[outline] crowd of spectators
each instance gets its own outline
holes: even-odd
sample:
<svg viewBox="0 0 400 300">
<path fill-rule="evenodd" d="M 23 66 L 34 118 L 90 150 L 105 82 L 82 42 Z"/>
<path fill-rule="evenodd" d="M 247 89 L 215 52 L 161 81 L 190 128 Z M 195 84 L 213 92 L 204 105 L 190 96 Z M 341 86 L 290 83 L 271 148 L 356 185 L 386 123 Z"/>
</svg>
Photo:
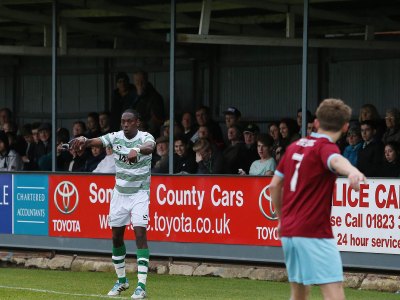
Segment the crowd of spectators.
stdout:
<svg viewBox="0 0 400 300">
<path fill-rule="evenodd" d="M 272 175 L 287 146 L 301 137 L 302 112 L 300 108 L 295 116 L 268 122 L 267 132 L 261 132 L 257 124 L 252 122 L 245 122 L 239 109 L 235 107 L 229 107 L 223 112 L 224 122 L 222 126 L 211 118 L 210 107 L 200 106 L 193 112 L 186 111 L 176 116 L 173 133 L 173 153 L 169 153 L 170 121 L 165 119 L 165 111 L 162 97 L 148 81 L 147 72 L 139 71 L 133 74 L 134 81 L 131 85 L 127 73 L 118 73 L 112 99 L 111 112 L 90 112 L 85 120 L 75 120 L 71 129 L 57 128 L 56 154 L 57 152 L 56 171 L 76 172 L 115 173 L 115 167 L 111 148 L 93 147 L 88 150 L 76 151 L 68 148 L 68 140 L 83 135 L 89 138 L 97 137 L 120 129 L 119 120 L 122 112 L 129 108 L 136 109 L 140 113 L 139 129 L 150 132 L 156 139 L 156 149 L 153 155 L 152 166 L 152 174 L 169 174 L 169 157 L 173 155 L 173 174 L 224 174 L 251 175 Z M 365 104 L 360 110 L 358 119 L 351 122 L 348 130 L 337 143 L 345 157 L 368 177 L 400 177 L 400 112 L 397 108 L 388 109 L 383 119 L 373 104 Z M 53 146 L 51 139 L 52 124 L 48 123 L 31 123 L 18 127 L 13 118 L 12 111 L 3 107 L 0 111 L 0 171 L 50 171 Z M 308 110 L 306 114 L 307 136 L 316 130 L 313 126 L 315 118 Z"/>
</svg>

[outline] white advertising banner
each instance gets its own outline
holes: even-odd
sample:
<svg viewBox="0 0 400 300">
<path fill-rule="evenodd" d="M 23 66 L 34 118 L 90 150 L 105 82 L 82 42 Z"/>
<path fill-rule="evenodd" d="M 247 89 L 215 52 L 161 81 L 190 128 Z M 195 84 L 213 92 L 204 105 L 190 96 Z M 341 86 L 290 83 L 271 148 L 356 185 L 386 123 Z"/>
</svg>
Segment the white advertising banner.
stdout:
<svg viewBox="0 0 400 300">
<path fill-rule="evenodd" d="M 395 254 L 400 254 L 400 180 L 392 179 L 371 179 L 360 186 L 360 191 L 356 192 L 349 187 L 347 178 L 339 178 L 336 182 L 336 187 L 332 201 L 332 207 L 331 224 L 337 240 L 338 248 L 341 251 Z"/>
</svg>

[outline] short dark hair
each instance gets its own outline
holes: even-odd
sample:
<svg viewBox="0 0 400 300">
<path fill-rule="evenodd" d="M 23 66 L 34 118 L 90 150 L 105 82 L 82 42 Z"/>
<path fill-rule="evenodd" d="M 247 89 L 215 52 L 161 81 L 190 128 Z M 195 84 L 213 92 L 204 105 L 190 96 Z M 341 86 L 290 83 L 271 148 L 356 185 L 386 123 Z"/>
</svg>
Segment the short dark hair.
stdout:
<svg viewBox="0 0 400 300">
<path fill-rule="evenodd" d="M 128 77 L 127 73 L 123 72 L 118 72 L 116 76 L 116 82 L 119 82 L 117 81 L 121 79 L 123 80 L 127 83 L 129 83 L 129 75 Z"/>
<path fill-rule="evenodd" d="M 130 113 L 134 115 L 135 118 L 140 119 L 140 115 L 136 110 L 132 109 L 126 109 L 122 114 L 126 113 Z"/>
<path fill-rule="evenodd" d="M 257 136 L 257 142 L 259 142 L 263 144 L 263 145 L 268 147 L 272 147 L 274 142 L 272 137 L 268 134 L 267 134 L 262 133 Z"/>
<path fill-rule="evenodd" d="M 376 122 L 375 122 L 371 120 L 367 120 L 360 122 L 360 128 L 362 125 L 366 125 L 370 127 L 375 130 L 377 127 L 377 126 Z"/>
</svg>

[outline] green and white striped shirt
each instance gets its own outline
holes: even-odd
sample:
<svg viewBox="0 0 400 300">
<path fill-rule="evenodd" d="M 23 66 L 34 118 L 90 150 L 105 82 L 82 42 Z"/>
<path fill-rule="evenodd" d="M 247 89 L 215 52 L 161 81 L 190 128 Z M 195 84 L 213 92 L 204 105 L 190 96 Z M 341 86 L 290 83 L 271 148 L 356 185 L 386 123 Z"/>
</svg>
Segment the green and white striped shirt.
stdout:
<svg viewBox="0 0 400 300">
<path fill-rule="evenodd" d="M 134 138 L 130 139 L 126 138 L 123 131 L 120 131 L 111 133 L 101 136 L 100 138 L 104 146 L 112 146 L 113 150 L 113 155 L 116 167 L 116 183 L 115 187 L 118 192 L 125 194 L 132 194 L 140 190 L 145 190 L 149 191 L 150 185 L 151 166 L 152 154 L 146 155 L 138 154 L 136 162 L 128 162 L 128 155 L 132 148 L 138 147 L 147 142 L 151 142 L 155 144 L 155 138 L 150 134 L 139 130 Z"/>
</svg>

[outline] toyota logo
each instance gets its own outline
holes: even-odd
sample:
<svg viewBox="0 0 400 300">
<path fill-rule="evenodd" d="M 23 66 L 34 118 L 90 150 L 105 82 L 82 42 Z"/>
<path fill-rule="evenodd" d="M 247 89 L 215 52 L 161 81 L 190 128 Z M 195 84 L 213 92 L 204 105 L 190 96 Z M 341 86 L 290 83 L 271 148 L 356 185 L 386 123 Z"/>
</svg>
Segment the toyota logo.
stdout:
<svg viewBox="0 0 400 300">
<path fill-rule="evenodd" d="M 79 200 L 79 196 L 78 191 L 74 184 L 68 181 L 63 181 L 59 183 L 55 189 L 54 196 L 54 202 L 57 208 L 61 213 L 65 214 L 69 214 L 71 213 L 77 208 Z"/>
<path fill-rule="evenodd" d="M 261 192 L 259 196 L 259 206 L 260 210 L 264 217 L 265 217 L 269 220 L 276 220 L 278 219 L 276 215 L 275 211 L 273 207 L 272 201 L 269 190 L 269 185 L 267 185 Z M 266 209 L 263 208 L 265 207 Z"/>
</svg>

